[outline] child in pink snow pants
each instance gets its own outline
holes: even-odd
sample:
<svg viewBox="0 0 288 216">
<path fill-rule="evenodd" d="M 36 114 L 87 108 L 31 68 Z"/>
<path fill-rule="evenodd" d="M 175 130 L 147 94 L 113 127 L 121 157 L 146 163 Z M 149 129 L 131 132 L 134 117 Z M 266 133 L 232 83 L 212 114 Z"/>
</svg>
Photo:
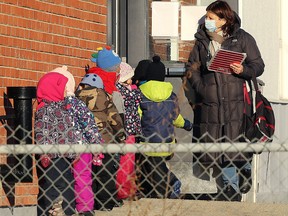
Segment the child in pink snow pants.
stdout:
<svg viewBox="0 0 288 216">
<path fill-rule="evenodd" d="M 67 66 L 64 66 L 56 68 L 51 72 L 56 72 L 61 74 L 68 78 L 68 81 L 66 85 L 67 95 L 65 96 L 65 100 L 67 109 L 71 116 L 73 120 L 73 124 L 75 133 L 74 134 L 77 143 L 84 145 L 95 144 L 102 143 L 103 141 L 97 126 L 95 122 L 93 113 L 90 111 L 84 102 L 75 97 L 74 90 L 75 92 L 75 81 L 73 75 L 67 70 Z M 97 159 L 99 155 L 96 153 L 93 157 L 93 153 L 83 153 L 77 157 L 73 163 L 74 168 L 73 173 L 75 181 L 74 189 L 76 205 L 76 209 L 79 214 L 87 216 L 94 215 L 94 194 L 92 190 L 92 162 L 94 158 Z"/>
</svg>

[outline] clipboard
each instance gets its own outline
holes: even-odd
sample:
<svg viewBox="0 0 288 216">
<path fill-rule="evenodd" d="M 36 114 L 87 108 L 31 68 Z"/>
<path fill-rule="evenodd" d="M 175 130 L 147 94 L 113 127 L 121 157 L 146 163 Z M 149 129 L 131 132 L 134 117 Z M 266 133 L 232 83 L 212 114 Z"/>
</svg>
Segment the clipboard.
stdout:
<svg viewBox="0 0 288 216">
<path fill-rule="evenodd" d="M 218 72 L 226 74 L 232 74 L 232 70 L 229 66 L 233 63 L 237 63 L 242 64 L 246 57 L 247 56 L 246 53 L 243 53 L 232 51 L 221 49 L 219 49 L 208 63 L 207 66 L 208 66 L 208 70 L 216 72 Z"/>
</svg>

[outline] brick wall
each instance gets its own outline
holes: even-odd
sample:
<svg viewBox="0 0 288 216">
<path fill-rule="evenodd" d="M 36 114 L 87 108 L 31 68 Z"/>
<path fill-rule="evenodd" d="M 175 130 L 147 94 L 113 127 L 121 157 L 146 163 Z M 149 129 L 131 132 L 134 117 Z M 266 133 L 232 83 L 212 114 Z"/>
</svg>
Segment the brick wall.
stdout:
<svg viewBox="0 0 288 216">
<path fill-rule="evenodd" d="M 92 52 L 99 46 L 105 45 L 107 40 L 107 1 L 105 0 L 36 0 L 2 0 L 0 3 L 0 109 L 0 115 L 6 115 L 6 111 L 12 108 L 6 106 L 7 102 L 13 103 L 13 101 L 7 99 L 5 96 L 7 86 L 36 86 L 39 79 L 44 73 L 57 67 L 64 64 L 68 66 L 68 70 L 74 75 L 77 84 L 84 73 L 83 67 L 91 61 L 89 59 Z M 16 205 L 27 205 L 36 204 L 36 195 L 38 191 L 36 182 L 37 180 L 35 177 L 32 184 L 16 184 Z M 0 144 L 7 144 L 5 128 L 1 124 L 0 131 Z M 8 202 L 2 189 L 0 183 L 0 206 L 7 206 Z M 0 164 L 6 162 L 6 158 L 0 155 Z M 4 106 L 4 98 L 6 102 Z"/>
</svg>

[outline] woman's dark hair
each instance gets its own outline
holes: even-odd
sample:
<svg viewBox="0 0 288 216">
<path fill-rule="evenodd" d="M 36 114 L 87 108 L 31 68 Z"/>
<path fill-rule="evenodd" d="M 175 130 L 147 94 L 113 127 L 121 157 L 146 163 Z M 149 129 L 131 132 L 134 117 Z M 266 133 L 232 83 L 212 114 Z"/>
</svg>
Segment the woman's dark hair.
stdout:
<svg viewBox="0 0 288 216">
<path fill-rule="evenodd" d="M 226 21 L 226 22 L 221 28 L 225 35 L 226 34 L 231 35 L 234 29 L 235 19 L 234 11 L 231 8 L 227 2 L 220 0 L 219 0 L 210 4 L 206 9 L 206 11 L 210 11 L 217 15 L 219 18 L 227 20 Z"/>
</svg>

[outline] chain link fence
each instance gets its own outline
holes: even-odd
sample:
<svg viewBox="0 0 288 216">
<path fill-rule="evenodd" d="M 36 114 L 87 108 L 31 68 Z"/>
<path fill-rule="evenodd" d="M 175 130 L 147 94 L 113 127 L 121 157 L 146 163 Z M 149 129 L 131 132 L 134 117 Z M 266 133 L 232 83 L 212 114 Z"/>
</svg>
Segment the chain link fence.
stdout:
<svg viewBox="0 0 288 216">
<path fill-rule="evenodd" d="M 222 201 L 241 201 L 245 203 L 288 203 L 287 193 L 288 189 L 288 156 L 287 152 L 288 142 L 278 142 L 276 137 L 273 142 L 267 143 L 222 142 L 204 143 L 177 143 L 173 144 L 157 143 L 113 144 L 91 144 L 87 145 L 71 144 L 39 145 L 27 143 L 17 140 L 17 144 L 7 144 L 7 140 L 17 139 L 14 132 L 22 128 L 13 130 L 4 124 L 5 129 L 11 134 L 0 144 L 0 157 L 1 161 L 0 168 L 1 188 L 4 192 L 3 196 L 8 198 L 10 206 L 20 206 L 25 204 L 15 203 L 15 185 L 19 183 L 36 183 L 38 188 L 37 201 L 38 215 L 72 215 L 78 212 L 90 212 L 94 216 L 94 210 L 107 212 L 121 206 L 127 202 L 139 201 L 148 199 L 167 200 L 199 200 Z M 226 184 L 231 185 L 236 183 L 237 187 L 227 188 Z M 24 132 L 33 140 L 31 131 Z M 165 153 L 164 156 L 156 156 L 152 153 Z M 188 139 L 192 140 L 192 135 L 187 133 Z M 75 155 L 74 159 L 66 156 L 71 154 Z M 57 153 L 57 157 L 48 157 Z"/>
</svg>

